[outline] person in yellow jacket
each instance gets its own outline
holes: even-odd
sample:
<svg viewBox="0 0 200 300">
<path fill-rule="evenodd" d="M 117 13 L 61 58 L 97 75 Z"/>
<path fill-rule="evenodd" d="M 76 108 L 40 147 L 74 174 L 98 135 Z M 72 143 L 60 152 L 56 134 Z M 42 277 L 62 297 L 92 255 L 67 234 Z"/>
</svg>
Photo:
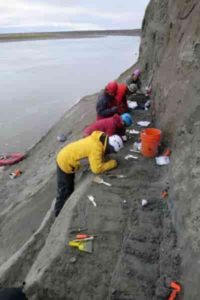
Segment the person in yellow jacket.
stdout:
<svg viewBox="0 0 200 300">
<path fill-rule="evenodd" d="M 74 189 L 74 184 L 75 172 L 81 167 L 80 160 L 88 158 L 91 171 L 96 174 L 102 173 L 109 170 L 117 167 L 117 161 L 112 159 L 105 162 L 104 157 L 106 154 L 115 153 L 119 151 L 123 146 L 122 138 L 117 135 L 114 135 L 109 137 L 100 131 L 94 131 L 91 135 L 87 137 L 74 142 L 69 144 L 60 150 L 57 156 L 57 194 L 55 208 L 55 216 L 57 217 L 69 196 L 73 193 Z"/>
</svg>

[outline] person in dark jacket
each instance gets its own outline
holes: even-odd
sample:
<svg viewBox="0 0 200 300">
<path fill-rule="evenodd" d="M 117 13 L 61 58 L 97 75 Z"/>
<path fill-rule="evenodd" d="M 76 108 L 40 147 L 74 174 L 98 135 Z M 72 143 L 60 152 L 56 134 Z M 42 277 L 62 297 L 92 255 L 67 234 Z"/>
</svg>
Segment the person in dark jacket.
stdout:
<svg viewBox="0 0 200 300">
<path fill-rule="evenodd" d="M 130 114 L 126 113 L 125 113 L 120 116 L 121 115 L 116 114 L 112 117 L 111 117 L 104 119 L 98 120 L 95 122 L 91 124 L 86 128 L 84 130 L 84 136 L 87 136 L 91 134 L 92 132 L 97 130 L 100 131 L 104 132 L 106 135 L 111 136 L 115 134 L 116 134 L 122 137 L 125 135 L 125 131 L 126 127 L 128 127 L 132 125 L 133 121 L 132 122 L 132 117 Z"/>
<path fill-rule="evenodd" d="M 118 110 L 115 97 L 117 93 L 118 86 L 117 82 L 113 81 L 108 83 L 103 91 L 99 94 L 96 107 L 97 116 L 97 120 L 113 116 L 114 114 L 118 112 Z"/>
<path fill-rule="evenodd" d="M 0 300 L 28 300 L 25 295 L 22 289 L 23 288 L 0 288 Z"/>
<path fill-rule="evenodd" d="M 135 93 L 140 90 L 141 90 L 141 83 L 140 76 L 141 78 L 141 73 L 140 69 L 135 69 L 133 73 L 126 79 L 126 83 L 128 87 L 129 92 L 131 93 Z"/>
</svg>

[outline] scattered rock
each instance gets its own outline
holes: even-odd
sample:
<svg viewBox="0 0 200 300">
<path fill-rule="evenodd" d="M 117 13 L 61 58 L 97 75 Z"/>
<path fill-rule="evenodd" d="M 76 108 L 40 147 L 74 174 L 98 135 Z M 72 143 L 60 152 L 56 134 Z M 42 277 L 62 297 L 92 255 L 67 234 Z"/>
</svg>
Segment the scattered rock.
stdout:
<svg viewBox="0 0 200 300">
<path fill-rule="evenodd" d="M 63 134 L 61 134 L 57 136 L 57 140 L 60 142 L 65 142 L 67 140 L 67 136 Z"/>
<path fill-rule="evenodd" d="M 77 257 L 71 257 L 69 261 L 70 261 L 71 265 L 72 264 L 76 263 L 77 259 Z"/>
</svg>

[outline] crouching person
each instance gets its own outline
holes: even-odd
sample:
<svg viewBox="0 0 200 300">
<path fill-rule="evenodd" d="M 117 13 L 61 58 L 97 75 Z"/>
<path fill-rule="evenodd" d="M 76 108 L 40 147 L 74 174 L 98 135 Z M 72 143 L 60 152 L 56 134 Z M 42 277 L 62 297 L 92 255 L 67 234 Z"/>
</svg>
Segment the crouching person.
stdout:
<svg viewBox="0 0 200 300">
<path fill-rule="evenodd" d="M 57 217 L 59 214 L 66 201 L 73 192 L 74 190 L 74 186 L 75 172 L 81 167 L 80 160 L 87 158 L 92 172 L 96 174 L 102 173 L 117 167 L 117 161 L 112 159 L 105 162 L 104 159 L 106 154 L 115 153 L 119 151 L 123 146 L 122 139 L 118 135 L 114 135 L 109 137 L 102 132 L 98 131 L 94 131 L 91 135 L 85 138 L 79 140 L 68 145 L 61 149 L 57 156 L 57 194 L 55 208 L 55 216 Z"/>
<path fill-rule="evenodd" d="M 96 103 L 97 120 L 107 118 L 112 116 L 119 111 L 118 110 L 118 109 L 115 97 L 116 97 L 118 86 L 117 82 L 113 81 L 112 81 L 108 83 L 105 88 L 98 96 L 97 105 Z"/>
<path fill-rule="evenodd" d="M 140 92 L 141 90 L 141 73 L 140 69 L 135 69 L 131 75 L 126 79 L 126 83 L 128 87 L 128 89 L 131 94 L 133 93 Z"/>
<path fill-rule="evenodd" d="M 131 114 L 125 113 L 120 116 L 121 115 L 116 114 L 112 117 L 111 117 L 104 119 L 98 120 L 95 122 L 91 124 L 86 128 L 84 130 L 84 136 L 88 136 L 89 135 L 93 132 L 97 130 L 104 132 L 106 135 L 111 136 L 115 134 L 119 135 L 120 136 L 125 136 L 125 132 L 127 127 L 131 126 L 133 122 Z"/>
</svg>

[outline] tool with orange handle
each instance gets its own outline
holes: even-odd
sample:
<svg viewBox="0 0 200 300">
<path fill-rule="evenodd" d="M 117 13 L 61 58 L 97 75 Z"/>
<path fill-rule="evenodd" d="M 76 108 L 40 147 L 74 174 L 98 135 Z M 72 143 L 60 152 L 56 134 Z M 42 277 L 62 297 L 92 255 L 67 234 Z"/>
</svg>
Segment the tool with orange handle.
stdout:
<svg viewBox="0 0 200 300">
<path fill-rule="evenodd" d="M 76 239 L 83 239 L 91 237 L 90 235 L 86 234 L 77 234 L 76 237 Z"/>
<path fill-rule="evenodd" d="M 15 171 L 10 174 L 9 175 L 10 178 L 13 179 L 20 176 L 22 173 L 22 172 L 20 169 L 16 169 Z"/>
<path fill-rule="evenodd" d="M 180 284 L 179 284 L 176 282 L 172 281 L 170 285 L 171 289 L 173 290 L 170 295 L 168 299 L 168 300 L 172 300 L 176 299 L 177 293 L 178 295 L 181 291 L 181 287 Z"/>
<path fill-rule="evenodd" d="M 162 197 L 163 199 L 167 197 L 168 197 L 168 191 L 164 190 L 163 192 L 162 190 Z"/>
<path fill-rule="evenodd" d="M 171 155 L 171 151 L 168 147 L 163 153 L 162 156 L 170 156 Z"/>
</svg>

